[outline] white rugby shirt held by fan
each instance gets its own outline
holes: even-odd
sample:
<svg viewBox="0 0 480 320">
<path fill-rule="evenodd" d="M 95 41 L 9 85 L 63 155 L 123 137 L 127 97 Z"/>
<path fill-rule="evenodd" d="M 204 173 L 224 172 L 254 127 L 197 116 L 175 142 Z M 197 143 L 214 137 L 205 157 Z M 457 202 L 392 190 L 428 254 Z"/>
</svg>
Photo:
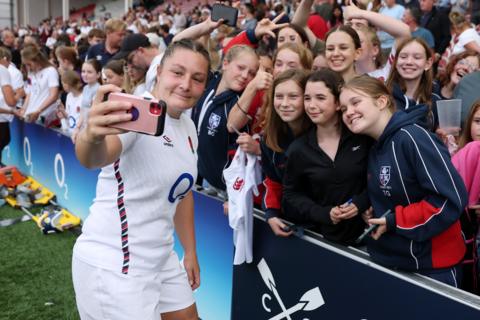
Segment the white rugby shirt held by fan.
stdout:
<svg viewBox="0 0 480 320">
<path fill-rule="evenodd" d="M 229 223 L 234 231 L 233 239 L 235 247 L 234 265 L 238 265 L 245 262 L 249 263 L 253 260 L 252 249 L 253 217 L 253 194 L 258 195 L 257 185 L 261 183 L 261 170 L 256 156 L 242 151 L 239 146 L 229 167 L 223 171 L 228 195 L 228 209 Z"/>
</svg>

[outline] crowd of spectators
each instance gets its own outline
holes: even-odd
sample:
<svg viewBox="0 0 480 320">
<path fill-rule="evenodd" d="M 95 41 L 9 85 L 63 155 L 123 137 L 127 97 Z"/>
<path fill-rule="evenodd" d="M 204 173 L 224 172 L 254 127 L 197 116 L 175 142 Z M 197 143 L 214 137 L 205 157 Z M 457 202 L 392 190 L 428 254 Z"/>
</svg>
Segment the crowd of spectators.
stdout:
<svg viewBox="0 0 480 320">
<path fill-rule="evenodd" d="M 459 220 L 465 215 L 475 220 L 480 211 L 479 185 L 480 169 L 476 165 L 480 148 L 480 92 L 478 84 L 480 63 L 480 1 L 391 0 L 355 1 L 335 0 L 270 1 L 253 0 L 242 2 L 222 2 L 239 10 L 237 26 L 231 27 L 210 19 L 212 4 L 207 1 L 183 13 L 181 3 L 169 2 L 149 13 L 142 5 L 129 10 L 123 17 L 105 18 L 86 17 L 77 22 L 46 18 L 37 28 L 21 26 L 1 31 L 0 80 L 2 99 L 0 103 L 0 150 L 10 142 L 8 124 L 13 117 L 57 129 L 72 137 L 73 144 L 88 118 L 88 112 L 100 84 L 111 84 L 138 96 L 154 89 L 164 50 L 173 42 L 186 38 L 200 40 L 210 54 L 211 68 L 205 90 L 190 113 L 198 133 L 198 185 L 226 200 L 226 187 L 222 172 L 229 164 L 238 147 L 261 158 L 264 177 L 263 199 L 256 202 L 264 209 L 273 232 L 279 236 L 292 236 L 282 218 L 313 229 L 333 241 L 352 245 L 368 223 L 382 225 L 373 238 L 403 246 L 409 241 L 434 255 L 431 246 L 460 235 Z M 462 264 L 464 248 L 458 244 L 450 259 L 422 261 L 409 251 L 411 265 L 385 258 L 391 247 L 377 243 L 368 246 L 382 264 L 435 275 L 439 269 L 450 272 Z M 366 107 L 356 120 L 352 111 L 367 98 L 373 105 L 399 111 L 392 116 L 382 111 L 377 118 L 392 121 L 392 126 L 413 125 L 402 131 L 412 136 L 411 142 L 393 135 L 381 138 L 367 129 L 358 129 L 353 123 L 371 115 Z M 462 99 L 462 124 L 452 132 L 439 126 L 437 102 L 453 98 Z M 376 142 L 389 139 L 404 147 L 387 161 L 378 154 L 380 146 Z M 445 181 L 430 177 L 429 170 L 445 164 L 447 168 L 434 174 L 451 176 L 452 190 L 440 190 Z M 388 217 L 383 218 L 374 205 L 393 210 Z M 372 200 L 372 195 L 390 198 L 390 205 Z M 400 166 L 389 165 L 397 156 L 406 162 Z M 372 155 L 379 156 L 387 164 L 372 163 Z M 395 174 L 399 175 L 398 185 L 388 187 Z M 371 191 L 371 184 L 380 184 L 383 192 Z M 417 159 L 401 153 L 419 153 Z M 376 173 L 375 182 L 370 180 L 372 171 Z M 360 85 L 357 78 L 368 76 Z M 410 170 L 404 177 L 401 168 Z M 416 173 L 419 166 L 427 172 Z M 378 79 L 368 87 L 369 79 Z M 386 125 L 382 130 L 395 130 Z M 454 170 L 449 155 L 454 157 Z"/>
</svg>

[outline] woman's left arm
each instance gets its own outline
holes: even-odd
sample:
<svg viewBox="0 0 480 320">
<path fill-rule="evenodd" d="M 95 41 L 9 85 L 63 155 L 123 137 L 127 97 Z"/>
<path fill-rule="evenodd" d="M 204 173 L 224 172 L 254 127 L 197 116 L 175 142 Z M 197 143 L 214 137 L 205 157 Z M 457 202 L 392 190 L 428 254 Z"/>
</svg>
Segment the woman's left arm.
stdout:
<svg viewBox="0 0 480 320">
<path fill-rule="evenodd" d="M 435 136 L 431 135 L 423 128 L 417 126 L 412 130 L 401 129 L 406 138 L 399 142 L 399 146 L 393 146 L 396 156 L 400 159 L 396 164 L 395 170 L 402 172 L 401 179 L 402 185 L 399 185 L 409 204 L 405 206 L 397 205 L 394 212 L 386 217 L 387 231 L 397 233 L 416 241 L 425 241 L 445 231 L 458 220 L 467 204 L 467 193 L 463 181 L 452 164 L 447 150 Z M 416 183 L 420 185 L 425 195 L 422 200 L 413 202 L 415 196 L 411 190 L 412 183 Z M 413 170 L 416 175 L 416 182 L 404 183 L 405 171 Z"/>
<path fill-rule="evenodd" d="M 177 204 L 176 213 L 174 218 L 175 230 L 183 247 L 184 253 L 184 266 L 188 276 L 190 287 L 194 290 L 200 286 L 200 271 L 196 251 L 196 245 L 194 223 L 194 203 L 192 190 Z"/>
</svg>

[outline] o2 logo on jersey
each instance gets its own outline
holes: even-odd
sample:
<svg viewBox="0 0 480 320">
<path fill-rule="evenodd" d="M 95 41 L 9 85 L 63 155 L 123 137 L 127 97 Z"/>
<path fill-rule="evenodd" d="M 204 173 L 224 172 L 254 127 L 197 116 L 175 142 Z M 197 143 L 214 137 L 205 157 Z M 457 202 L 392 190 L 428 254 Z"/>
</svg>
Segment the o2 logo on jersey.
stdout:
<svg viewBox="0 0 480 320">
<path fill-rule="evenodd" d="M 189 192 L 193 185 L 194 181 L 194 179 L 192 175 L 188 173 L 182 173 L 177 179 L 171 188 L 168 197 L 169 202 L 173 203 L 178 199 L 183 199 L 188 192 Z"/>
</svg>

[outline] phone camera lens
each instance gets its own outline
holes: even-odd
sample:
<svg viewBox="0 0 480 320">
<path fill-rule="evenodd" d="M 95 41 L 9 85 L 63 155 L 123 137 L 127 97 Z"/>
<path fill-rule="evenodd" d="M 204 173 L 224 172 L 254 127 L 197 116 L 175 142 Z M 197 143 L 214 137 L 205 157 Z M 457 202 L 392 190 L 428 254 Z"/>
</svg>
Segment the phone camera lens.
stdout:
<svg viewBox="0 0 480 320">
<path fill-rule="evenodd" d="M 150 106 L 150 112 L 155 115 L 160 115 L 162 113 L 162 109 L 160 105 L 157 103 L 151 103 Z"/>
</svg>

